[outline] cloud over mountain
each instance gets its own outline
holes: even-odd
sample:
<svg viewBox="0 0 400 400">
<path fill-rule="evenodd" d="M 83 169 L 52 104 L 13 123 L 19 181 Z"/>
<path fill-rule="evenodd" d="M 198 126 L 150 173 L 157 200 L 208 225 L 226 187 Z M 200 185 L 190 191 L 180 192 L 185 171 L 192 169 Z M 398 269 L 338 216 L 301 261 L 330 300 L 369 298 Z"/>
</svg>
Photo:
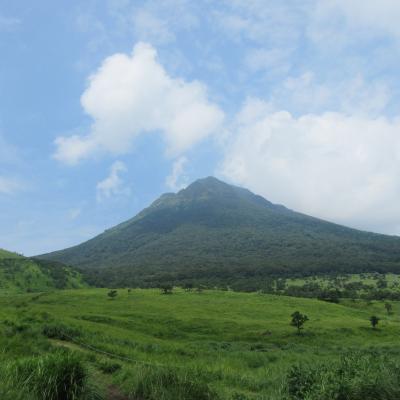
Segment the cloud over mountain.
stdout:
<svg viewBox="0 0 400 400">
<path fill-rule="evenodd" d="M 328 112 L 317 114 L 306 114 L 296 117 L 285 110 L 275 110 L 271 105 L 260 100 L 253 99 L 246 103 L 233 128 L 234 132 L 220 168 L 221 174 L 236 183 L 245 185 L 276 202 L 285 204 L 300 211 L 331 220 L 356 226 L 388 232 L 395 232 L 400 226 L 400 219 L 396 218 L 400 193 L 398 174 L 400 170 L 400 119 L 375 118 L 364 115 L 348 115 L 338 112 Z"/>
</svg>

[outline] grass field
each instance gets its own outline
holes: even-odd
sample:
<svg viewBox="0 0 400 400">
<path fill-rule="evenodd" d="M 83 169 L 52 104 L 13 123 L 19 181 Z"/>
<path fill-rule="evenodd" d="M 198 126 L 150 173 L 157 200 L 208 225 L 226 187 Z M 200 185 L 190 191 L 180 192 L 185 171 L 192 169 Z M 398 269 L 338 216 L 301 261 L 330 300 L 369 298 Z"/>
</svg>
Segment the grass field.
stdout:
<svg viewBox="0 0 400 400">
<path fill-rule="evenodd" d="M 281 399 L 285 388 L 284 379 L 289 368 L 299 362 L 331 361 L 353 350 L 374 350 L 400 359 L 399 337 L 400 333 L 399 304 L 393 302 L 392 314 L 387 315 L 383 302 L 346 301 L 340 304 L 332 304 L 322 301 L 254 293 L 250 294 L 222 291 L 186 292 L 177 288 L 172 295 L 163 295 L 157 290 L 119 290 L 116 299 L 109 299 L 106 288 L 57 291 L 40 294 L 0 294 L 0 362 L 37 354 L 44 354 L 57 347 L 62 346 L 81 353 L 90 369 L 92 382 L 104 392 L 136 393 L 139 377 L 160 371 L 174 371 L 178 379 L 194 379 L 205 382 L 220 399 Z M 297 309 L 309 317 L 302 335 L 298 335 L 290 323 L 290 315 Z M 369 321 L 370 315 L 378 315 L 381 319 L 377 329 L 371 329 Z M 108 398 L 125 398 L 110 393 Z"/>
</svg>

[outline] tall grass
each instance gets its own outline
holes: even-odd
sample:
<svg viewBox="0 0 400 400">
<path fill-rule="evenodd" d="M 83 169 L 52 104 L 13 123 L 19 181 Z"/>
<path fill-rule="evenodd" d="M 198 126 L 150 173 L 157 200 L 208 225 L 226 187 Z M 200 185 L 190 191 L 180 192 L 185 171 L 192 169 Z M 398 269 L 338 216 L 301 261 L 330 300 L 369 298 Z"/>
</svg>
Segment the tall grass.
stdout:
<svg viewBox="0 0 400 400">
<path fill-rule="evenodd" d="M 191 370 L 180 370 L 173 368 L 164 368 L 148 366 L 141 366 L 129 372 L 130 377 L 128 392 L 133 399 L 149 400 L 216 400 L 219 398 L 216 392 L 209 387 L 210 386 Z"/>
<path fill-rule="evenodd" d="M 365 354 L 354 353 L 341 358 L 339 362 L 326 364 L 312 365 L 297 365 L 291 368 L 287 376 L 286 389 L 288 399 L 293 400 L 389 400 L 400 399 L 400 363 L 396 362 L 376 353 Z"/>
<path fill-rule="evenodd" d="M 14 399 L 19 398 L 29 400 L 94 400 L 100 398 L 96 391 L 91 388 L 88 381 L 88 372 L 79 356 L 74 353 L 63 350 L 59 350 L 54 353 L 39 357 L 25 358 L 14 362 L 10 362 L 2 367 L 1 377 L 4 396 L 0 399 Z M 12 397 L 16 392 L 19 393 L 19 397 Z"/>
</svg>

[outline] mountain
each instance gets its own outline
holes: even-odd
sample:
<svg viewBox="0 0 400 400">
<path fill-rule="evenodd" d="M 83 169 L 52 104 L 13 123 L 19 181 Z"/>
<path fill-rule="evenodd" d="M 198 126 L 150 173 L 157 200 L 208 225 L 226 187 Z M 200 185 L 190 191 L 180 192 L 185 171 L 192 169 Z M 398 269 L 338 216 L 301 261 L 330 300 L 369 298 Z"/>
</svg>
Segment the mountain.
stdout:
<svg viewBox="0 0 400 400">
<path fill-rule="evenodd" d="M 58 262 L 43 260 L 38 260 L 24 257 L 15 253 L 0 249 L 0 290 L 15 291 L 45 291 L 51 289 L 78 288 L 87 286 L 83 281 L 81 274 L 74 270 Z"/>
<path fill-rule="evenodd" d="M 308 275 L 316 273 L 330 273 L 380 271 L 400 272 L 400 238 L 355 230 L 305 215 L 275 204 L 245 189 L 226 184 L 210 176 L 195 182 L 176 194 L 168 193 L 163 195 L 150 206 L 131 219 L 78 246 L 44 255 L 39 258 L 66 263 L 80 268 L 93 284 L 108 286 L 153 286 L 159 282 L 178 282 L 191 281 L 202 282 L 208 285 L 237 285 L 241 282 L 250 282 L 258 288 L 268 276 L 299 275 Z"/>
</svg>

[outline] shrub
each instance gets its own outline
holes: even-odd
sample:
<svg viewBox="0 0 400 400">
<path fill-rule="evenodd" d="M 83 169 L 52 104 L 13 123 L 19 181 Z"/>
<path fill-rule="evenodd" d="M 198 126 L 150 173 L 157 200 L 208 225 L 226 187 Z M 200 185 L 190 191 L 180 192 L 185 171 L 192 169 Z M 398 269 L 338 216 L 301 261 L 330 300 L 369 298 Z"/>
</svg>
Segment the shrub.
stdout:
<svg viewBox="0 0 400 400">
<path fill-rule="evenodd" d="M 117 290 L 110 290 L 108 293 L 108 297 L 111 299 L 115 299 L 116 298 L 118 294 Z"/>
</svg>

